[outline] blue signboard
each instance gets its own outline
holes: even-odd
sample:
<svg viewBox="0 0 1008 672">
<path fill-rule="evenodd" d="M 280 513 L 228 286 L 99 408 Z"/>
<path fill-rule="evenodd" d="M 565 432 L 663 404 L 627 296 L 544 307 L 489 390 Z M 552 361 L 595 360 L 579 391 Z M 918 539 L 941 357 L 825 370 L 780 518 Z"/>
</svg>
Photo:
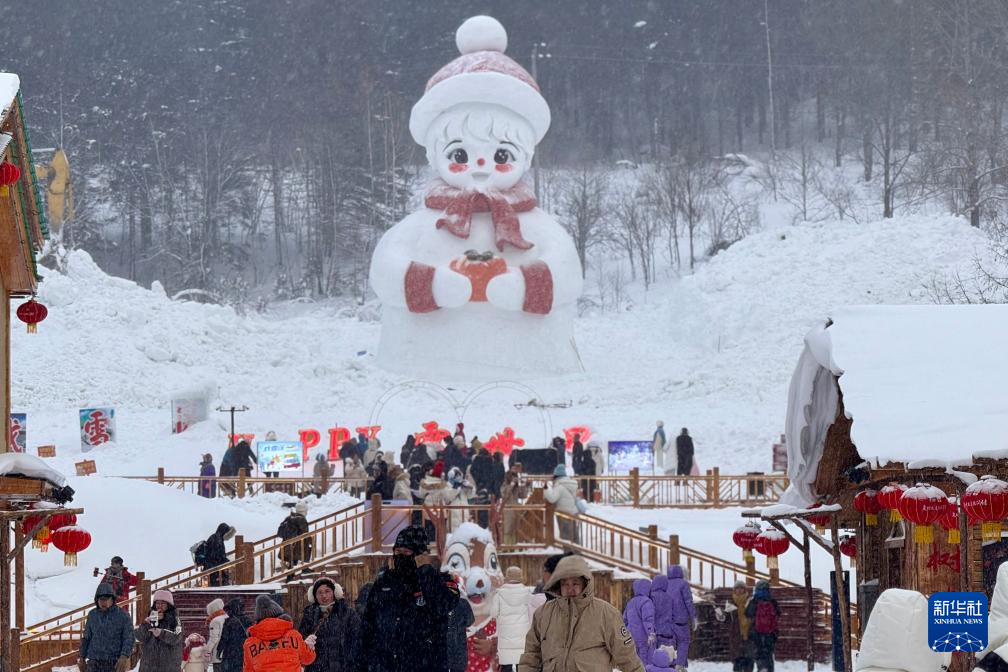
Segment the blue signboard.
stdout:
<svg viewBox="0 0 1008 672">
<path fill-rule="evenodd" d="M 988 601 L 985 593 L 975 592 L 935 592 L 929 598 L 928 640 L 932 650 L 940 652 L 978 652 L 986 648 L 988 641 Z"/>
</svg>

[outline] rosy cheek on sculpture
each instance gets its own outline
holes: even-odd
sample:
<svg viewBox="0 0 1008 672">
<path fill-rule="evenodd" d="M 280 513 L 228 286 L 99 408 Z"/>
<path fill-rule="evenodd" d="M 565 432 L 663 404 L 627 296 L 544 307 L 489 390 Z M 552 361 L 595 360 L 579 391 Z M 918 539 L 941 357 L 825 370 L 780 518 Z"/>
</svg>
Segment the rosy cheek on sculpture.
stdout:
<svg viewBox="0 0 1008 672">
<path fill-rule="evenodd" d="M 495 167 L 496 171 L 502 173 L 506 173 L 511 172 L 514 166 L 511 164 L 496 164 Z"/>
<path fill-rule="evenodd" d="M 465 172 L 468 168 L 468 164 L 462 164 L 453 162 L 448 165 L 449 171 L 453 173 L 461 173 Z"/>
</svg>

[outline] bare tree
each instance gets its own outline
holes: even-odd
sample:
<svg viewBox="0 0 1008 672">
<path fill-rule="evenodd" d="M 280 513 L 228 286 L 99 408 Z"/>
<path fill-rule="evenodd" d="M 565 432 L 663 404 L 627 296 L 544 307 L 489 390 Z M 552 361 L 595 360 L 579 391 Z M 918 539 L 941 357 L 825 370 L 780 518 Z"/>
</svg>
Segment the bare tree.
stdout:
<svg viewBox="0 0 1008 672">
<path fill-rule="evenodd" d="M 591 170 L 584 167 L 563 181 L 557 188 L 557 198 L 558 212 L 561 222 L 573 239 L 581 265 L 583 278 L 587 271 L 587 253 L 606 238 L 603 223 L 606 199 L 609 188 L 608 175 L 604 172 Z"/>
</svg>

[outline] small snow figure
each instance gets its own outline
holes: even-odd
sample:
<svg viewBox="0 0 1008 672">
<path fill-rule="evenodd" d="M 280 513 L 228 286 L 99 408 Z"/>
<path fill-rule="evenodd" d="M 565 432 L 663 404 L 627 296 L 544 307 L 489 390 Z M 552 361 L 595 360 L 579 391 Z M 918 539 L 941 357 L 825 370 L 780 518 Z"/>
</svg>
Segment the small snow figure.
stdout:
<svg viewBox="0 0 1008 672">
<path fill-rule="evenodd" d="M 386 232 L 375 248 L 370 271 L 371 284 L 384 306 L 379 361 L 391 368 L 449 366 L 475 375 L 517 370 L 562 373 L 581 370 L 572 332 L 573 311 L 583 285 L 581 265 L 573 242 L 561 225 L 541 209 L 524 179 L 536 147 L 550 125 L 550 110 L 531 75 L 504 53 L 508 37 L 502 25 L 491 17 L 479 16 L 465 20 L 455 35 L 461 55 L 434 74 L 410 116 L 410 131 L 415 141 L 426 148 L 428 160 L 438 176 L 425 195 L 425 208 L 413 213 Z M 443 335 L 453 334 L 448 345 Z"/>
</svg>

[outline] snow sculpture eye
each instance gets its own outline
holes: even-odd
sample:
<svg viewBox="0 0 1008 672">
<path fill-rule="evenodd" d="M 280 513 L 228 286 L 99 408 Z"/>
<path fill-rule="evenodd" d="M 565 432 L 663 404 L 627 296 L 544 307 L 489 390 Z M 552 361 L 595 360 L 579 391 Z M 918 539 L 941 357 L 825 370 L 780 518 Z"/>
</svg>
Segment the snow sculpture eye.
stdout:
<svg viewBox="0 0 1008 672">
<path fill-rule="evenodd" d="M 499 567 L 497 554 L 495 552 L 491 552 L 489 555 L 488 565 L 491 570 L 496 571 Z"/>
<path fill-rule="evenodd" d="M 459 148 L 453 150 L 449 153 L 449 157 L 452 162 L 460 164 L 466 164 L 468 161 L 468 155 L 466 150 Z"/>
<path fill-rule="evenodd" d="M 498 148 L 494 155 L 494 159 L 495 163 L 500 165 L 515 161 L 515 158 L 512 152 L 504 148 Z"/>
</svg>

